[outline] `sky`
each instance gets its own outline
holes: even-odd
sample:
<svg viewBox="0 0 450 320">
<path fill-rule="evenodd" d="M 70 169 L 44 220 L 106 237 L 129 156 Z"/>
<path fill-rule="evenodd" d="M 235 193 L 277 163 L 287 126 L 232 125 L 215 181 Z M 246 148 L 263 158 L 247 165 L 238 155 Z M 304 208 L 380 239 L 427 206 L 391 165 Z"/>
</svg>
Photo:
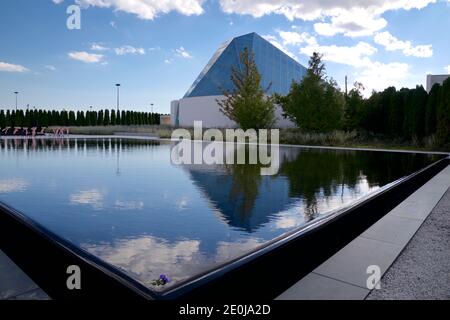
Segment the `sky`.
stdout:
<svg viewBox="0 0 450 320">
<path fill-rule="evenodd" d="M 439 74 L 450 73 L 450 0 L 193 0 L 1 0 L 0 5 L 0 108 L 11 108 L 15 106 L 14 91 L 18 91 L 18 104 L 22 109 L 28 107 L 82 110 L 116 107 L 116 82 L 121 84 L 121 108 L 150 112 L 152 103 L 155 112 L 170 113 L 170 102 L 183 96 L 221 43 L 240 35 L 256 32 L 305 66 L 312 52 L 317 51 L 324 55 L 328 76 L 334 78 L 342 88 L 347 74 L 350 85 L 357 81 L 364 85 L 366 95 L 393 85 L 398 88 L 425 85 L 426 73 Z M 77 21 L 74 17 L 73 4 L 80 8 L 80 29 L 72 28 Z"/>
</svg>

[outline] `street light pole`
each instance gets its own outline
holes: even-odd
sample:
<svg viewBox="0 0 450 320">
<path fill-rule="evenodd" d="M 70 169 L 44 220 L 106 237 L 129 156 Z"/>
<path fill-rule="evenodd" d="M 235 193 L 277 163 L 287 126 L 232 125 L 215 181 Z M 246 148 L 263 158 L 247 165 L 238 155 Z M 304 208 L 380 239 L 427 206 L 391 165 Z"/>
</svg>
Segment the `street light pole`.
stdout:
<svg viewBox="0 0 450 320">
<path fill-rule="evenodd" d="M 18 105 L 18 96 L 19 92 L 15 91 L 17 92 L 14 92 L 15 96 L 15 107 L 17 113 Z"/>
<path fill-rule="evenodd" d="M 119 114 L 120 100 L 120 88 L 121 84 L 116 84 L 117 90 L 117 114 Z"/>
</svg>

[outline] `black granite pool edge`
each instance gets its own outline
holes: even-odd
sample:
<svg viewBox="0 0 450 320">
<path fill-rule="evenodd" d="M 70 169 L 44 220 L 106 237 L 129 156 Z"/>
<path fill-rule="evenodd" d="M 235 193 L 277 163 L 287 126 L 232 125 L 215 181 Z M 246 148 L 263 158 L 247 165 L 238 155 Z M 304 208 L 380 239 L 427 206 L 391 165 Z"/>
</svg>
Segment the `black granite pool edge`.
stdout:
<svg viewBox="0 0 450 320">
<path fill-rule="evenodd" d="M 244 299 L 273 299 L 339 250 L 396 206 L 450 163 L 449 158 L 438 161 L 364 200 L 345 209 L 329 219 L 324 219 L 307 230 L 299 230 L 276 240 L 250 255 L 227 264 L 194 280 L 186 282 L 176 288 L 164 293 L 155 293 L 115 268 L 57 236 L 7 205 L 0 203 L 0 248 L 42 288 L 52 299 L 173 299 L 178 298 L 191 300 Z M 69 265 L 78 265 L 82 271 L 82 290 L 68 290 L 66 283 L 68 275 L 66 271 Z"/>
<path fill-rule="evenodd" d="M 165 293 L 164 297 L 170 299 L 179 298 L 208 300 L 222 299 L 236 299 L 251 300 L 255 299 L 272 300 L 312 271 L 380 219 L 450 164 L 450 156 L 437 161 L 377 192 L 363 200 L 337 211 L 334 215 L 312 224 L 307 230 L 302 228 L 270 242 L 263 248 L 245 257 L 224 265 L 216 270 Z"/>
</svg>

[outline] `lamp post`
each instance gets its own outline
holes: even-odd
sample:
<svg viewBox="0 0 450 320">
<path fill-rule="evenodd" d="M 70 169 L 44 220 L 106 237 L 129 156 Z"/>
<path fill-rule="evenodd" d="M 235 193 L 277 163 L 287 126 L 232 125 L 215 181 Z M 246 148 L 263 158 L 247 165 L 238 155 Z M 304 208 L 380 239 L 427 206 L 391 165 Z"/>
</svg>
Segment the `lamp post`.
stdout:
<svg viewBox="0 0 450 320">
<path fill-rule="evenodd" d="M 15 96 L 15 107 L 17 113 L 18 105 L 18 96 L 19 92 L 15 91 L 17 92 L 14 92 Z"/>
<path fill-rule="evenodd" d="M 117 113 L 119 113 L 120 99 L 120 88 L 121 84 L 116 84 L 117 90 Z"/>
</svg>

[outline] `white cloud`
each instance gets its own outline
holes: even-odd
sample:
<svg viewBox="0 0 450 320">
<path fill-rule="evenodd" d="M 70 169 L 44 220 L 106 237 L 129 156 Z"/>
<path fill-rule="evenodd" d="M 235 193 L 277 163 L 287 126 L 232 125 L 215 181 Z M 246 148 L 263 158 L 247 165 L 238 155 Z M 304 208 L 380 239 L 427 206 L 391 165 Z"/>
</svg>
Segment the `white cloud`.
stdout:
<svg viewBox="0 0 450 320">
<path fill-rule="evenodd" d="M 161 14 L 165 14 L 174 11 L 187 16 L 194 15 L 201 15 L 204 11 L 202 7 L 204 0 L 165 0 L 161 1 L 155 0 L 76 0 L 76 3 L 85 7 L 93 6 L 103 8 L 111 8 L 115 10 L 137 15 L 141 19 L 152 20 Z"/>
<path fill-rule="evenodd" d="M 143 48 L 136 48 L 132 46 L 128 45 L 126 45 L 115 49 L 115 53 L 118 55 L 125 55 L 129 54 L 136 55 L 145 55 L 146 53 L 145 49 Z"/>
<path fill-rule="evenodd" d="M 183 58 L 191 58 L 193 57 L 188 51 L 187 52 L 185 48 L 181 46 L 180 48 L 176 49 L 175 48 L 175 52 L 176 56 Z"/>
<path fill-rule="evenodd" d="M 3 193 L 23 192 L 24 191 L 30 186 L 29 182 L 21 178 L 13 178 L 9 179 L 6 179 L 0 180 L 0 194 Z"/>
<path fill-rule="evenodd" d="M 164 61 L 165 64 L 171 64 L 172 63 L 172 59 L 168 58 L 167 57 Z"/>
<path fill-rule="evenodd" d="M 9 72 L 22 73 L 27 72 L 30 70 L 25 67 L 21 65 L 12 64 L 0 61 L 0 72 Z"/>
<path fill-rule="evenodd" d="M 95 209 L 99 209 L 103 208 L 104 194 L 100 191 L 96 189 L 91 189 L 93 190 L 84 190 L 74 194 L 70 195 L 70 203 L 76 205 L 89 205 L 93 208 Z"/>
<path fill-rule="evenodd" d="M 399 50 L 403 52 L 407 56 L 424 57 L 422 58 L 431 57 L 433 53 L 432 45 L 423 45 L 413 46 L 410 41 L 403 41 L 399 40 L 388 32 L 377 33 L 374 38 L 374 42 L 382 46 L 388 51 L 394 51 Z"/>
<path fill-rule="evenodd" d="M 187 239 L 170 242 L 165 239 L 149 236 L 144 236 L 131 239 L 115 239 L 114 242 L 86 243 L 81 244 L 81 247 L 96 256 L 115 266 L 120 268 L 145 284 L 150 286 L 153 279 L 158 279 L 161 274 L 167 275 L 172 281 L 168 287 L 188 278 L 195 276 L 214 267 L 243 255 L 256 248 L 261 246 L 263 242 L 259 239 L 251 238 L 240 241 L 233 242 L 221 241 L 217 242 L 216 251 L 209 254 L 202 250 L 201 241 L 196 239 L 191 240 Z M 165 288 L 154 287 L 156 290 Z"/>
<path fill-rule="evenodd" d="M 48 70 L 52 71 L 56 71 L 56 67 L 52 65 L 47 65 L 44 67 Z"/>
<path fill-rule="evenodd" d="M 326 36 L 332 36 L 341 33 L 347 36 L 351 37 L 366 36 L 371 35 L 375 32 L 384 28 L 387 26 L 387 21 L 383 18 L 366 11 L 365 9 L 354 9 L 349 11 L 342 11 L 339 15 L 330 17 L 330 22 L 322 22 L 314 24 L 314 29 L 318 34 Z"/>
<path fill-rule="evenodd" d="M 355 74 L 356 80 L 364 85 L 365 89 L 365 94 L 366 96 L 370 95 L 371 91 L 374 90 L 380 91 L 390 86 L 394 86 L 399 87 L 404 86 L 404 81 L 408 79 L 409 75 L 410 66 L 408 64 L 399 62 L 383 63 L 375 61 L 376 62 L 371 62 L 361 70 Z"/>
<path fill-rule="evenodd" d="M 388 22 L 380 16 L 387 11 L 403 9 L 403 10 L 418 9 L 422 9 L 431 3 L 435 3 L 437 0 L 366 0 L 362 1 L 346 0 L 305 0 L 301 1 L 297 0 L 220 0 L 222 10 L 227 13 L 248 14 L 256 17 L 260 17 L 271 14 L 280 14 L 286 16 L 289 20 L 300 19 L 308 21 L 323 20 L 315 25 L 316 32 L 322 35 L 333 35 L 339 33 L 343 33 L 349 36 L 356 36 L 369 35 L 385 27 Z"/>
<path fill-rule="evenodd" d="M 141 201 L 123 201 L 117 200 L 115 203 L 115 208 L 118 210 L 142 210 L 144 207 L 144 203 Z"/>
<path fill-rule="evenodd" d="M 100 43 L 92 43 L 90 49 L 94 51 L 107 51 L 111 49 L 107 47 Z"/>
<path fill-rule="evenodd" d="M 363 84 L 365 88 L 364 94 L 367 96 L 374 90 L 382 90 L 389 86 L 400 86 L 408 79 L 410 66 L 408 64 L 399 62 L 391 62 L 385 63 L 377 61 L 373 61 L 371 58 L 378 50 L 366 42 L 360 42 L 354 46 L 319 45 L 315 46 L 306 46 L 300 49 L 300 52 L 306 55 L 311 56 L 313 52 L 318 52 L 324 55 L 323 57 L 324 61 L 329 61 L 350 66 L 355 68 L 353 78 Z"/>
<path fill-rule="evenodd" d="M 445 67 L 444 68 L 449 75 L 450 73 L 450 65 L 449 65 Z"/>
<path fill-rule="evenodd" d="M 317 42 L 315 38 L 306 32 L 301 33 L 289 31 L 280 31 L 279 29 L 278 33 L 283 42 L 284 45 L 298 45 L 306 43 L 307 44 L 311 46 L 317 45 Z"/>
<path fill-rule="evenodd" d="M 341 46 L 331 45 L 327 46 L 319 45 L 306 46 L 300 49 L 300 52 L 306 55 L 311 56 L 313 52 L 318 52 L 322 54 L 325 61 L 330 61 L 355 67 L 363 67 L 369 65 L 371 60 L 367 57 L 376 53 L 377 49 L 365 42 L 360 42 L 355 46 Z"/>
<path fill-rule="evenodd" d="M 58 4 L 62 3 L 64 0 L 52 0 L 53 3 Z"/>
<path fill-rule="evenodd" d="M 86 63 L 99 63 L 103 61 L 104 55 L 98 54 L 92 54 L 87 52 L 81 51 L 83 52 L 72 52 L 68 53 L 69 58 Z"/>
<path fill-rule="evenodd" d="M 296 60 L 298 60 L 297 59 L 296 55 L 289 50 L 286 46 L 279 42 L 277 38 L 275 36 L 269 35 L 263 35 L 262 37 L 268 41 L 277 48 L 285 53 L 292 58 Z"/>
</svg>

